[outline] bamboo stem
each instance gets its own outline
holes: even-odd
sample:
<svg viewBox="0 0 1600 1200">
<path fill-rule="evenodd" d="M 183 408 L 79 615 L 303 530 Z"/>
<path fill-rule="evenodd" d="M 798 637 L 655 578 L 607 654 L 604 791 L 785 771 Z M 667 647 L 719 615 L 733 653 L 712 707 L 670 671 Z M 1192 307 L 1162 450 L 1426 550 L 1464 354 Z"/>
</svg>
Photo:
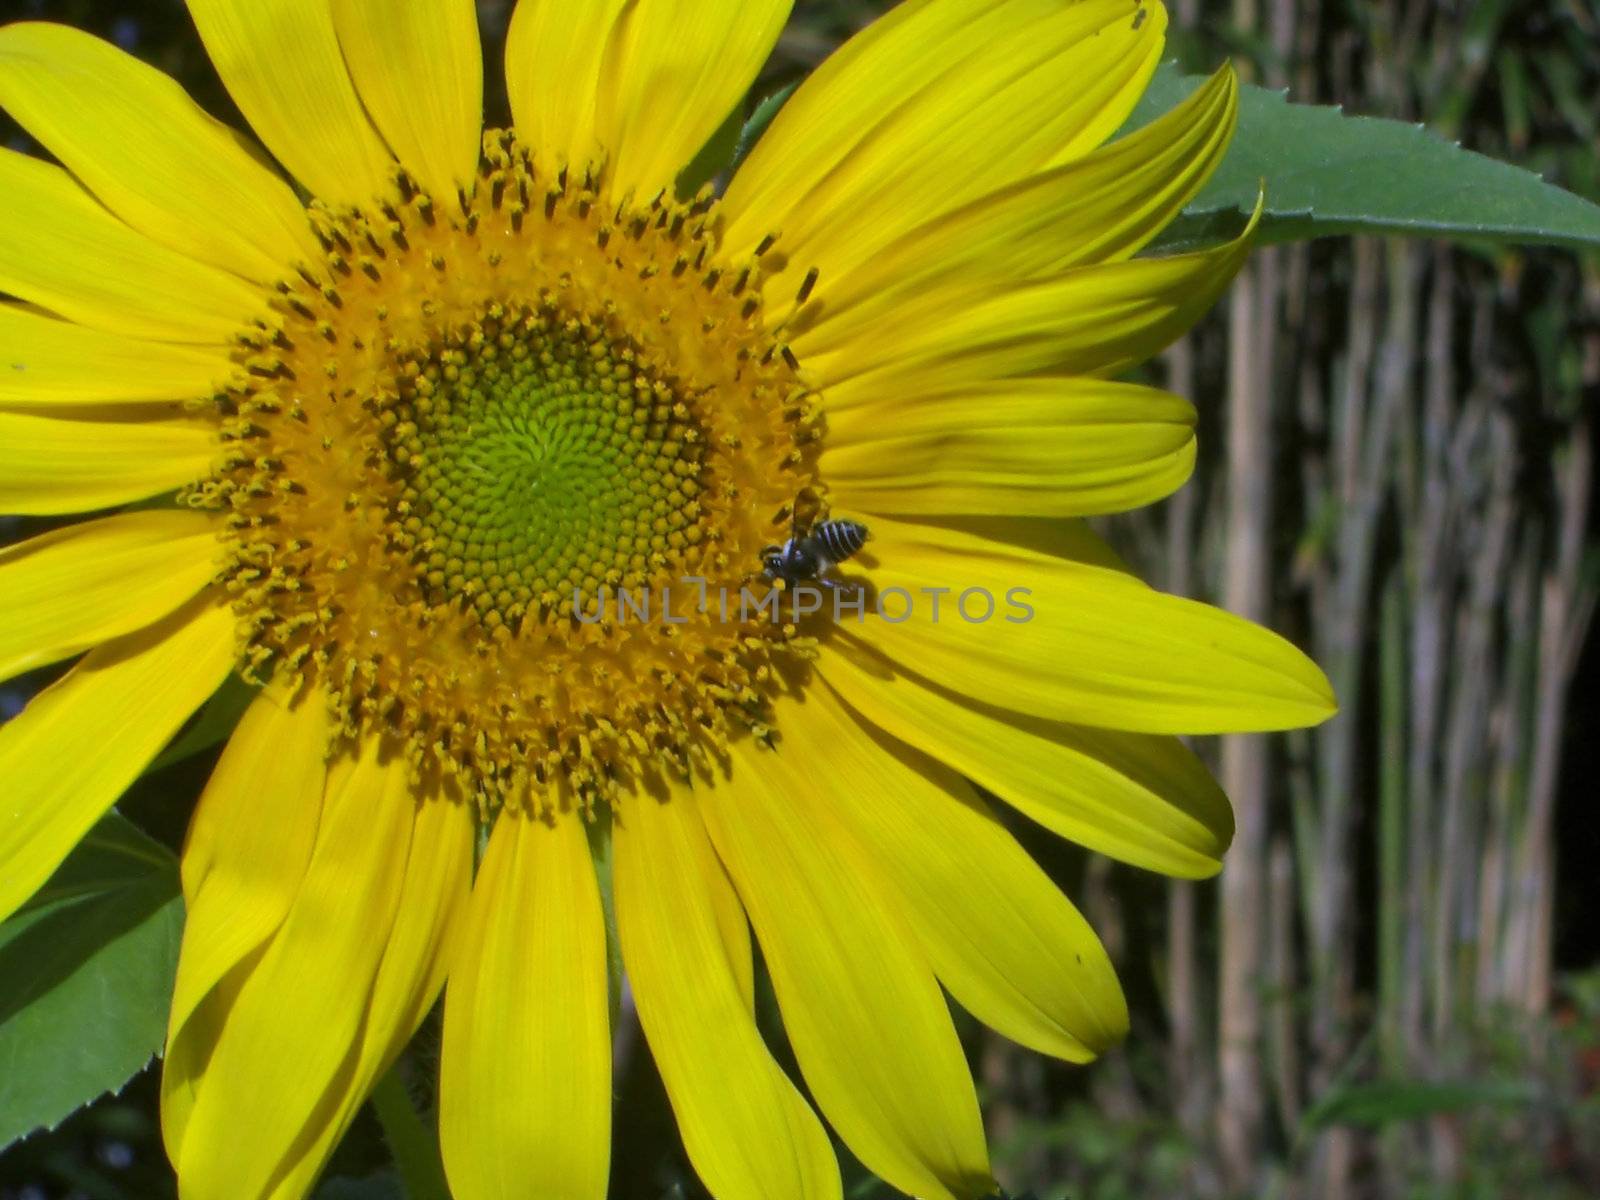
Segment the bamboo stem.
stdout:
<svg viewBox="0 0 1600 1200">
<path fill-rule="evenodd" d="M 1267 772 L 1266 743 L 1259 737 L 1229 737 L 1223 743 L 1222 778 L 1235 810 L 1236 834 L 1221 886 L 1221 959 L 1219 989 L 1219 1084 L 1218 1132 L 1224 1171 L 1232 1187 L 1249 1188 L 1256 1169 L 1265 1109 L 1260 1068 L 1262 1021 L 1259 987 L 1263 948 L 1262 905 L 1265 899 Z M 1224 603 L 1232 613 L 1264 621 L 1270 607 L 1270 515 L 1272 508 L 1272 411 L 1262 363 L 1270 360 L 1271 334 L 1262 327 L 1262 298 L 1273 293 L 1269 255 L 1261 255 L 1237 280 L 1231 298 L 1228 389 L 1228 533 Z"/>
</svg>

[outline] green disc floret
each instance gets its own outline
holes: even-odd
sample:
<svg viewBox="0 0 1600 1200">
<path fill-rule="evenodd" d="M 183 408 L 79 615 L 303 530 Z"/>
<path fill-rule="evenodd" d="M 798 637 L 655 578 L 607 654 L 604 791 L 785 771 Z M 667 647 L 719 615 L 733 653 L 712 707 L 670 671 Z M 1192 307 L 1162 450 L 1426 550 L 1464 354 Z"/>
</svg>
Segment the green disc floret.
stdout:
<svg viewBox="0 0 1600 1200">
<path fill-rule="evenodd" d="M 496 308 L 480 322 L 407 359 L 385 447 L 402 483 L 396 509 L 433 603 L 464 599 L 481 613 L 512 626 L 531 609 L 597 595 L 602 587 L 637 586 L 669 565 L 685 541 L 704 464 L 704 439 L 670 381 L 654 375 L 626 340 L 609 334 L 602 322 L 561 315 L 549 304 L 512 315 Z"/>
</svg>

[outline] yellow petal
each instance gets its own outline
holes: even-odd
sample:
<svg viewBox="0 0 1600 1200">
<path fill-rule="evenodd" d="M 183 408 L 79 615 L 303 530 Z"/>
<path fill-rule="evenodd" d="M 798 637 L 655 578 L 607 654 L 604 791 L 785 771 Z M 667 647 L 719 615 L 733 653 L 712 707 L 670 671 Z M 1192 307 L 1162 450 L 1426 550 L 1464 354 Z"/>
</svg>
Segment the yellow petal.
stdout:
<svg viewBox="0 0 1600 1200">
<path fill-rule="evenodd" d="M 1183 103 L 1143 129 L 1079 159 L 986 192 L 956 211 L 943 213 L 903 235 L 841 277 L 819 287 L 789 327 L 796 331 L 843 320 L 858 332 L 906 307 L 936 308 L 965 303 L 982 287 L 1014 287 L 1024 282 L 1048 278 L 1072 268 L 1130 258 L 1183 209 L 1221 161 L 1231 139 L 1237 110 L 1237 80 L 1227 65 Z M 784 320 L 786 296 L 775 292 L 768 320 Z"/>
<path fill-rule="evenodd" d="M 247 322 L 268 312 L 261 288 L 151 240 L 114 217 L 61 168 L 0 147 L 0 195 L 5 197 L 4 220 L 0 220 L 0 290 L 93 328 L 138 337 L 180 342 L 224 344 Z"/>
<path fill-rule="evenodd" d="M 732 775 L 697 793 L 711 838 L 748 912 L 769 969 L 791 1046 L 816 1102 L 845 1143 L 870 1170 L 903 1192 L 945 1200 L 985 1194 L 993 1189 L 976 1098 L 949 1012 L 920 941 L 889 904 L 872 865 L 818 803 L 812 771 L 776 770 L 777 758 L 743 740 L 731 746 Z M 793 711 L 784 729 L 808 717 L 805 711 Z"/>
<path fill-rule="evenodd" d="M 249 971 L 261 960 L 258 952 L 225 973 L 186 1018 L 180 1030 L 170 1027 L 161 1070 L 160 1118 L 163 1140 L 170 1161 L 177 1162 L 181 1154 L 184 1136 L 193 1111 L 199 1085 L 211 1056 L 228 1028 L 228 1016 L 249 979 Z M 183 956 L 189 952 L 185 949 L 180 955 L 180 971 Z"/>
<path fill-rule="evenodd" d="M 780 722 L 781 738 L 771 768 L 790 771 L 822 752 L 848 786 L 819 788 L 816 799 L 857 842 L 892 892 L 898 909 L 925 948 L 942 982 L 959 1003 L 983 1022 L 1030 1048 L 1073 1061 L 1086 1061 L 1119 1041 L 1127 1032 L 1128 1012 L 1112 964 L 1091 927 L 957 774 L 880 734 L 871 733 L 825 688 Z"/>
<path fill-rule="evenodd" d="M 610 183 L 615 195 L 647 200 L 672 183 L 748 92 L 788 19 L 793 0 L 658 0 L 625 5 L 603 56 L 597 94 L 596 137 L 610 156 Z M 571 80 L 555 80 L 554 87 L 571 86 Z"/>
<path fill-rule="evenodd" d="M 233 616 L 227 606 L 208 599 L 195 602 L 155 625 L 94 650 L 63 679 L 35 697 L 20 714 L 0 728 L 0 778 L 5 781 L 4 801 L 0 803 L 0 920 L 9 915 L 40 887 L 72 848 L 135 779 L 197 707 L 219 686 L 234 662 Z"/>
<path fill-rule="evenodd" d="M 189 9 L 208 52 L 232 98 L 267 148 L 312 194 L 334 204 L 365 204 L 392 192 L 393 160 L 357 96 L 335 30 L 333 12 L 327 0 L 187 0 Z"/>
<path fill-rule="evenodd" d="M 0 304 L 0 407 L 16 409 L 124 402 L 135 403 L 205 398 L 214 394 L 236 373 L 224 350 L 136 339 L 89 328 L 16 305 Z"/>
<path fill-rule="evenodd" d="M 1075 269 L 1049 280 L 1003 291 L 946 290 L 929 296 L 930 306 L 908 307 L 874 327 L 870 337 L 846 320 L 795 337 L 793 347 L 824 394 L 830 411 L 868 403 L 888 390 L 909 396 L 938 389 L 957 391 L 1009 377 L 1042 374 L 1112 376 L 1160 351 L 1193 325 L 1212 305 L 1246 259 L 1254 223 L 1241 238 L 1210 250 L 1165 258 L 1139 259 Z"/>
<path fill-rule="evenodd" d="M 326 772 L 324 762 L 330 734 L 324 698 L 315 692 L 291 707 L 285 695 L 273 689 L 255 698 L 233 733 L 201 797 L 191 821 L 182 858 L 183 888 L 187 911 L 185 937 L 169 1024 L 174 1040 L 198 1006 L 227 973 L 266 942 L 280 926 L 303 882 L 321 817 Z"/>
<path fill-rule="evenodd" d="M 358 761 L 345 757 L 331 768 L 315 847 L 296 896 L 275 937 L 251 965 L 201 1073 L 174 1158 L 183 1196 L 257 1198 L 276 1194 L 274 1181 L 296 1157 L 298 1144 L 321 1125 L 348 1085 L 351 1051 L 359 1044 L 369 995 L 396 916 L 406 869 L 414 810 L 403 762 L 380 763 L 376 747 L 369 744 Z"/>
<path fill-rule="evenodd" d="M 247 152 L 237 135 L 205 114 L 172 79 L 106 42 L 64 25 L 30 22 L 0 28 L 0 104 L 122 221 L 168 248 L 265 284 L 288 275 L 296 262 L 321 260 L 302 207 L 289 187 Z"/>
<path fill-rule="evenodd" d="M 217 573 L 219 548 L 212 518 L 193 511 L 147 511 L 73 525 L 0 550 L 0 652 L 0 679 L 84 652 L 97 644 L 136 631 L 171 613 L 212 581 Z"/>
<path fill-rule="evenodd" d="M 474 0 L 333 0 L 333 11 L 341 47 L 359 95 L 376 126 L 406 169 L 441 201 L 453 200 L 460 188 L 471 194 L 480 158 L 483 110 L 483 67 Z"/>
<path fill-rule="evenodd" d="M 770 1055 L 759 1034 L 734 960 L 730 956 L 720 914 L 739 905 L 711 846 L 689 789 L 678 787 L 666 798 L 638 795 L 614 826 L 617 918 L 624 960 L 642 1026 L 660 1072 L 690 1159 L 710 1193 L 720 1200 L 819 1200 L 842 1195 L 839 1174 L 829 1140 L 814 1113 Z"/>
<path fill-rule="evenodd" d="M 419 796 L 410 851 L 395 926 L 390 935 L 368 1005 L 367 1027 L 362 1044 L 361 1063 L 367 1082 L 353 1095 L 356 1102 L 398 1054 L 435 1003 L 453 963 L 469 909 L 476 831 L 473 808 L 458 795 L 446 789 Z"/>
<path fill-rule="evenodd" d="M 847 615 L 846 632 L 956 695 L 1041 719 L 1150 733 L 1211 733 L 1287 729 L 1319 723 L 1336 711 L 1331 689 L 1323 673 L 1299 650 L 1269 631 L 1214 607 L 1150 590 L 1124 573 L 959 531 L 880 518 L 873 521 L 870 549 L 877 566 L 863 566 L 889 619 L 872 614 L 859 624 Z"/>
<path fill-rule="evenodd" d="M 702 895 L 711 907 L 721 937 L 726 958 L 736 989 L 746 1011 L 755 1014 L 754 964 L 749 923 L 743 907 L 719 861 L 712 857 L 718 877 L 705 885 Z"/>
<path fill-rule="evenodd" d="M 852 708 L 878 728 L 955 769 L 1045 827 L 1091 849 L 1136 866 L 1183 878 L 1204 878 L 1215 874 L 1233 834 L 1233 818 L 1227 799 L 1200 761 L 1176 739 L 1047 722 L 954 696 L 842 639 L 831 639 L 820 648 L 819 671 Z"/>
<path fill-rule="evenodd" d="M 213 425 L 183 417 L 132 421 L 55 418 L 0 411 L 0 512 L 19 514 L 53 514 L 90 511 L 142 499 L 201 480 L 210 473 L 221 449 Z"/>
<path fill-rule="evenodd" d="M 547 823 L 510 808 L 501 814 L 476 881 L 466 927 L 447 989 L 440 1077 L 440 1134 L 446 1169 L 454 1200 L 520 1200 L 532 1196 L 601 1200 L 607 1194 L 611 1083 L 605 924 L 583 824 L 574 812 Z"/>
<path fill-rule="evenodd" d="M 1193 468 L 1195 412 L 1185 399 L 1135 385 L 1080 379 L 1033 378 L 994 385 L 993 390 L 927 397 L 887 396 L 881 401 L 831 414 L 818 469 L 829 480 L 832 507 L 846 512 L 930 515 L 954 513 L 1068 516 L 1123 511 L 1160 499 L 1180 487 Z"/>
<path fill-rule="evenodd" d="M 782 234 L 775 253 L 788 263 L 767 286 L 775 302 L 794 295 L 802 277 L 815 266 L 825 287 L 907 231 L 996 187 L 1085 154 L 1119 128 L 1142 92 L 1160 54 L 1167 20 L 1160 4 L 1120 0 L 943 0 L 904 4 L 866 28 L 819 68 L 791 98 L 732 182 L 726 198 L 727 243 L 735 253 L 752 250 L 769 232 Z"/>
<path fill-rule="evenodd" d="M 469 900 L 474 830 L 472 810 L 457 799 L 433 797 L 419 807 L 407 871 L 395 919 L 372 992 L 354 1069 L 341 1083 L 336 1105 L 327 1106 L 331 1116 L 319 1117 L 310 1139 L 295 1146 L 296 1156 L 274 1188 L 269 1200 L 297 1200 L 305 1196 L 377 1081 L 407 1045 L 435 1003 L 458 942 Z"/>
<path fill-rule="evenodd" d="M 470 879 L 473 823 L 470 808 L 452 799 L 428 795 L 411 802 L 404 786 L 389 787 L 383 798 L 406 814 L 399 845 L 374 845 L 371 851 L 403 862 L 404 876 L 391 912 L 374 912 L 371 936 L 381 943 L 381 959 L 373 976 L 361 974 L 335 1002 L 360 1016 L 355 1043 L 327 1080 L 309 1080 L 303 1093 L 288 1100 L 303 1113 L 303 1129 L 273 1157 L 269 1176 L 261 1174 L 259 1161 L 211 1165 L 208 1159 L 226 1155 L 226 1146 L 185 1147 L 197 1098 L 204 1092 L 210 1105 L 235 1104 L 247 1118 L 254 1098 L 218 1096 L 228 1077 L 210 1066 L 224 1040 L 240 1036 L 239 997 L 258 992 L 275 959 L 258 948 L 305 904 L 321 904 L 315 875 L 323 868 L 313 854 L 322 807 L 323 699 L 311 696 L 297 709 L 246 715 L 256 726 L 235 734 L 257 742 L 229 766 L 238 785 L 251 766 L 274 775 L 263 757 L 275 747 L 268 739 L 274 731 L 293 740 L 275 743 L 278 756 L 302 755 L 293 779 L 283 777 L 268 796 L 213 784 L 206 800 L 218 802 L 199 814 L 184 861 L 193 889 L 163 1080 L 162 1127 L 173 1160 L 202 1163 L 183 1179 L 185 1187 L 204 1178 L 227 1179 L 227 1197 L 302 1198 L 377 1079 L 417 1028 L 439 991 L 453 936 L 464 910 Z M 256 860 L 249 855 L 251 833 L 263 838 Z M 272 816 L 290 827 L 286 832 L 266 828 Z M 241 829 L 223 829 L 222 821 L 242 818 Z M 206 870 L 189 868 L 204 859 Z"/>
<path fill-rule="evenodd" d="M 1062 557 L 1120 572 L 1137 581 L 1139 575 L 1082 519 L 1059 519 L 1016 516 L 985 515 L 981 516 L 945 516 L 936 521 L 939 526 L 1014 546 L 1018 546 L 1049 556 Z"/>
<path fill-rule="evenodd" d="M 507 41 L 507 83 L 518 133 L 543 162 L 559 167 L 582 166 L 602 157 L 609 162 L 609 186 L 619 198 L 631 192 L 642 202 L 668 187 L 744 96 L 786 21 L 793 0 L 596 0 L 577 14 L 561 0 L 521 0 L 513 16 Z"/>
<path fill-rule="evenodd" d="M 518 135 L 546 167 L 585 166 L 600 152 L 596 129 L 596 107 L 604 55 L 626 0 L 591 0 L 578 10 L 565 0 L 519 0 L 508 29 L 505 64 L 508 93 Z"/>
</svg>

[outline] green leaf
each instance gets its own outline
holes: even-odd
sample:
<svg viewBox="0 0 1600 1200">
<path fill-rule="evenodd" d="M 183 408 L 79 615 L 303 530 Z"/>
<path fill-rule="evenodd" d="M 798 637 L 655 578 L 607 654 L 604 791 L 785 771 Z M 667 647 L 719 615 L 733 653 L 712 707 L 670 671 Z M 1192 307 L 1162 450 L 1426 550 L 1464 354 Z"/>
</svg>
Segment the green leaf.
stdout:
<svg viewBox="0 0 1600 1200">
<path fill-rule="evenodd" d="M 730 166 L 734 171 L 745 161 L 772 121 L 797 88 L 798 83 L 788 85 L 760 102 L 740 133 Z"/>
<path fill-rule="evenodd" d="M 1323 1098 L 1304 1116 L 1303 1123 L 1309 1130 L 1336 1124 L 1347 1124 L 1371 1127 L 1485 1106 L 1513 1107 L 1531 1104 L 1537 1097 L 1527 1083 L 1484 1080 L 1437 1082 L 1394 1080 L 1354 1085 L 1335 1090 Z"/>
<path fill-rule="evenodd" d="M 714 180 L 730 163 L 739 144 L 741 131 L 744 126 L 743 104 L 736 106 L 694 158 L 680 173 L 676 182 L 676 191 L 680 198 L 692 199 L 705 184 Z"/>
<path fill-rule="evenodd" d="M 696 195 L 702 186 L 715 180 L 726 171 L 730 176 L 747 157 L 761 135 L 798 85 L 790 85 L 760 102 L 747 121 L 744 117 L 743 105 L 737 106 L 690 163 L 677 177 L 676 190 L 679 197 L 686 200 Z"/>
<path fill-rule="evenodd" d="M 1397 121 L 1344 115 L 1339 109 L 1292 104 L 1280 93 L 1249 85 L 1241 87 L 1238 129 L 1227 156 L 1203 191 L 1158 241 L 1167 250 L 1219 241 L 1238 232 L 1265 182 L 1266 207 L 1258 236 L 1264 244 L 1357 233 L 1439 237 L 1600 249 L 1600 207 L 1521 168 L 1466 150 L 1419 126 Z M 1126 128 L 1142 127 L 1186 98 L 1204 80 L 1163 64 Z"/>
<path fill-rule="evenodd" d="M 159 1052 L 163 1042 L 184 918 L 175 856 L 114 813 L 93 830 L 28 905 L 0 926 L 0 1148 L 37 1129 L 50 1128 L 98 1096 L 121 1087 Z"/>
</svg>

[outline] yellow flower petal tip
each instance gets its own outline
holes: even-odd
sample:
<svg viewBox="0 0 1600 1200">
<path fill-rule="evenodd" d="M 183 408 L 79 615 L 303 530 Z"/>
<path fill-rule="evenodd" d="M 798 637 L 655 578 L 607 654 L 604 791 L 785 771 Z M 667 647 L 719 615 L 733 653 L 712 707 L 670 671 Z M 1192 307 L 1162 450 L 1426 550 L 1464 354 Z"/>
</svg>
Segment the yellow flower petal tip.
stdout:
<svg viewBox="0 0 1600 1200">
<path fill-rule="evenodd" d="M 473 0 L 188 0 L 201 39 L 262 151 L 139 61 L 80 32 L 30 24 L 0 29 L 0 102 L 61 165 L 0 149 L 0 513 L 83 514 L 174 495 L 0 551 L 0 675 L 86 655 L 0 733 L 0 775 L 24 790 L 0 822 L 0 908 L 20 904 L 230 671 L 260 686 L 197 808 L 182 868 L 188 918 L 164 1072 L 161 1125 L 185 1195 L 304 1197 L 372 1088 L 444 993 L 440 1109 L 445 1171 L 462 1198 L 602 1200 L 608 1187 L 611 1081 L 605 869 L 614 877 L 618 941 L 690 1160 L 719 1198 L 840 1200 L 828 1127 L 893 1187 L 938 1200 L 966 1200 L 993 1187 L 977 1096 L 946 998 L 1040 1053 L 1086 1062 L 1126 1033 L 1127 1005 L 1101 942 L 971 784 L 1092 850 L 1184 878 L 1213 872 L 1233 830 L 1225 798 L 1175 734 L 1309 725 L 1334 711 L 1326 679 L 1288 644 L 1223 612 L 1143 588 L 1075 518 L 1147 505 L 1181 485 L 1195 462 L 1195 411 L 1183 397 L 1109 380 L 1184 332 L 1238 270 L 1251 237 L 1176 259 L 1139 256 L 1221 160 L 1237 113 L 1231 68 L 1146 131 L 1112 143 L 1161 57 L 1167 15 L 1158 2 L 916 0 L 860 33 L 803 84 L 726 188 L 678 196 L 681 172 L 749 93 L 790 12 L 790 0 L 521 1 L 510 21 L 506 79 L 515 128 L 484 130 L 481 52 Z M 757 943 L 805 1084 L 787 1076 L 755 1025 Z M 868 599 L 922 585 L 996 610 L 864 614 Z M 848 763 L 849 796 L 815 771 L 825 760 Z"/>
<path fill-rule="evenodd" d="M 1284 680 L 1280 699 L 1276 702 L 1261 726 L 1263 730 L 1285 730 L 1318 726 L 1339 713 L 1339 703 L 1331 682 L 1326 674 L 1314 661 L 1285 640 L 1275 666 Z"/>
</svg>

